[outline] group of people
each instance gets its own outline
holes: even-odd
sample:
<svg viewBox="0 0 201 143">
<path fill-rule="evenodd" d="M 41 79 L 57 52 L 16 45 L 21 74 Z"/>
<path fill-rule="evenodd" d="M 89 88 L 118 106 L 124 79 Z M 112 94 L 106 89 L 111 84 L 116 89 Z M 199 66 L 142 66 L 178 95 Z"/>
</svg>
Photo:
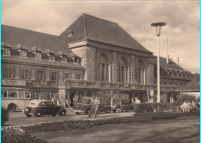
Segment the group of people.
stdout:
<svg viewBox="0 0 201 143">
<path fill-rule="evenodd" d="M 187 101 L 183 101 L 185 102 L 181 105 L 180 106 L 183 112 L 190 112 L 191 109 L 196 109 L 197 107 L 196 102 L 192 101 L 191 103 Z"/>
</svg>

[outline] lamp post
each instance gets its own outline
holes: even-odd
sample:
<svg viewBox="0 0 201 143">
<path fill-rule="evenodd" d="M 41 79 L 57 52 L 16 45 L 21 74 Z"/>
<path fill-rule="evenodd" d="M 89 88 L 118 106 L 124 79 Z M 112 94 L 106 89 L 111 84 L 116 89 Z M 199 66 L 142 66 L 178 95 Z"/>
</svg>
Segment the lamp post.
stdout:
<svg viewBox="0 0 201 143">
<path fill-rule="evenodd" d="M 150 25 L 156 27 L 156 35 L 158 36 L 157 40 L 158 38 L 157 46 L 158 50 L 157 61 L 157 103 L 160 103 L 160 40 L 161 26 L 165 26 L 167 24 L 163 22 L 156 22 L 158 23 L 153 23 Z"/>
</svg>

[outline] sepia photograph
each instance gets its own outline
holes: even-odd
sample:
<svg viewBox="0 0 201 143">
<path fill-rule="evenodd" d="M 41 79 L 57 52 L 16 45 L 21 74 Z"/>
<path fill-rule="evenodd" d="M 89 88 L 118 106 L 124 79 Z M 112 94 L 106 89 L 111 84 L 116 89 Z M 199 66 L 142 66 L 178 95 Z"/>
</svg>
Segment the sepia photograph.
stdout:
<svg viewBox="0 0 201 143">
<path fill-rule="evenodd" d="M 120 0 L 103 1 L 91 0 L 1 0 L 1 143 L 8 143 L 200 143 L 200 0 L 130 0 L 126 1 Z"/>
</svg>

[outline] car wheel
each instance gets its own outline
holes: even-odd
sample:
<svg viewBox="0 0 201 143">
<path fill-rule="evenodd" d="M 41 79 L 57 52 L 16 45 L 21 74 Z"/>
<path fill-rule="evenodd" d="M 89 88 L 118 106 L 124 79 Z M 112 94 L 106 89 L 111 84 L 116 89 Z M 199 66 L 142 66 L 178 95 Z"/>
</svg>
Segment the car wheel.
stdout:
<svg viewBox="0 0 201 143">
<path fill-rule="evenodd" d="M 60 112 L 60 116 L 66 116 L 66 112 L 67 111 L 63 110 Z"/>
<path fill-rule="evenodd" d="M 26 115 L 27 117 L 31 117 L 33 115 L 29 115 L 28 112 Z"/>
<path fill-rule="evenodd" d="M 106 109 L 105 113 L 110 113 L 112 111 L 110 109 Z"/>
<path fill-rule="evenodd" d="M 90 109 L 86 109 L 85 112 L 85 114 L 89 114 L 90 113 Z"/>
<path fill-rule="evenodd" d="M 76 114 L 79 115 L 81 114 L 77 112 Z"/>
<path fill-rule="evenodd" d="M 35 113 L 35 117 L 41 117 L 42 115 L 41 111 L 36 111 Z"/>
<path fill-rule="evenodd" d="M 12 104 L 11 103 L 8 107 L 8 111 L 10 112 L 14 112 L 16 110 L 16 106 Z"/>
<path fill-rule="evenodd" d="M 116 113 L 116 109 L 113 109 L 113 113 Z"/>
</svg>

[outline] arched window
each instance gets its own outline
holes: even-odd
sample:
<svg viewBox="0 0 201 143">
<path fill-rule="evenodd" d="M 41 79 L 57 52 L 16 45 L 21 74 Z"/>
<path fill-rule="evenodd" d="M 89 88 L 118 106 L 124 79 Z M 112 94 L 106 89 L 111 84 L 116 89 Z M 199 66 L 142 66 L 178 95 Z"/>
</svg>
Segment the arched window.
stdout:
<svg viewBox="0 0 201 143">
<path fill-rule="evenodd" d="M 109 76 L 109 64 L 107 56 L 105 54 L 101 54 L 98 60 L 98 81 L 108 81 L 109 77 L 108 74 Z"/>
<path fill-rule="evenodd" d="M 138 60 L 136 67 L 136 78 L 137 82 L 141 84 L 145 84 L 145 71 L 144 62 L 142 60 Z"/>
<path fill-rule="evenodd" d="M 119 82 L 124 82 L 124 83 L 128 82 L 128 63 L 127 59 L 123 57 L 123 58 L 120 59 L 119 64 Z"/>
</svg>

